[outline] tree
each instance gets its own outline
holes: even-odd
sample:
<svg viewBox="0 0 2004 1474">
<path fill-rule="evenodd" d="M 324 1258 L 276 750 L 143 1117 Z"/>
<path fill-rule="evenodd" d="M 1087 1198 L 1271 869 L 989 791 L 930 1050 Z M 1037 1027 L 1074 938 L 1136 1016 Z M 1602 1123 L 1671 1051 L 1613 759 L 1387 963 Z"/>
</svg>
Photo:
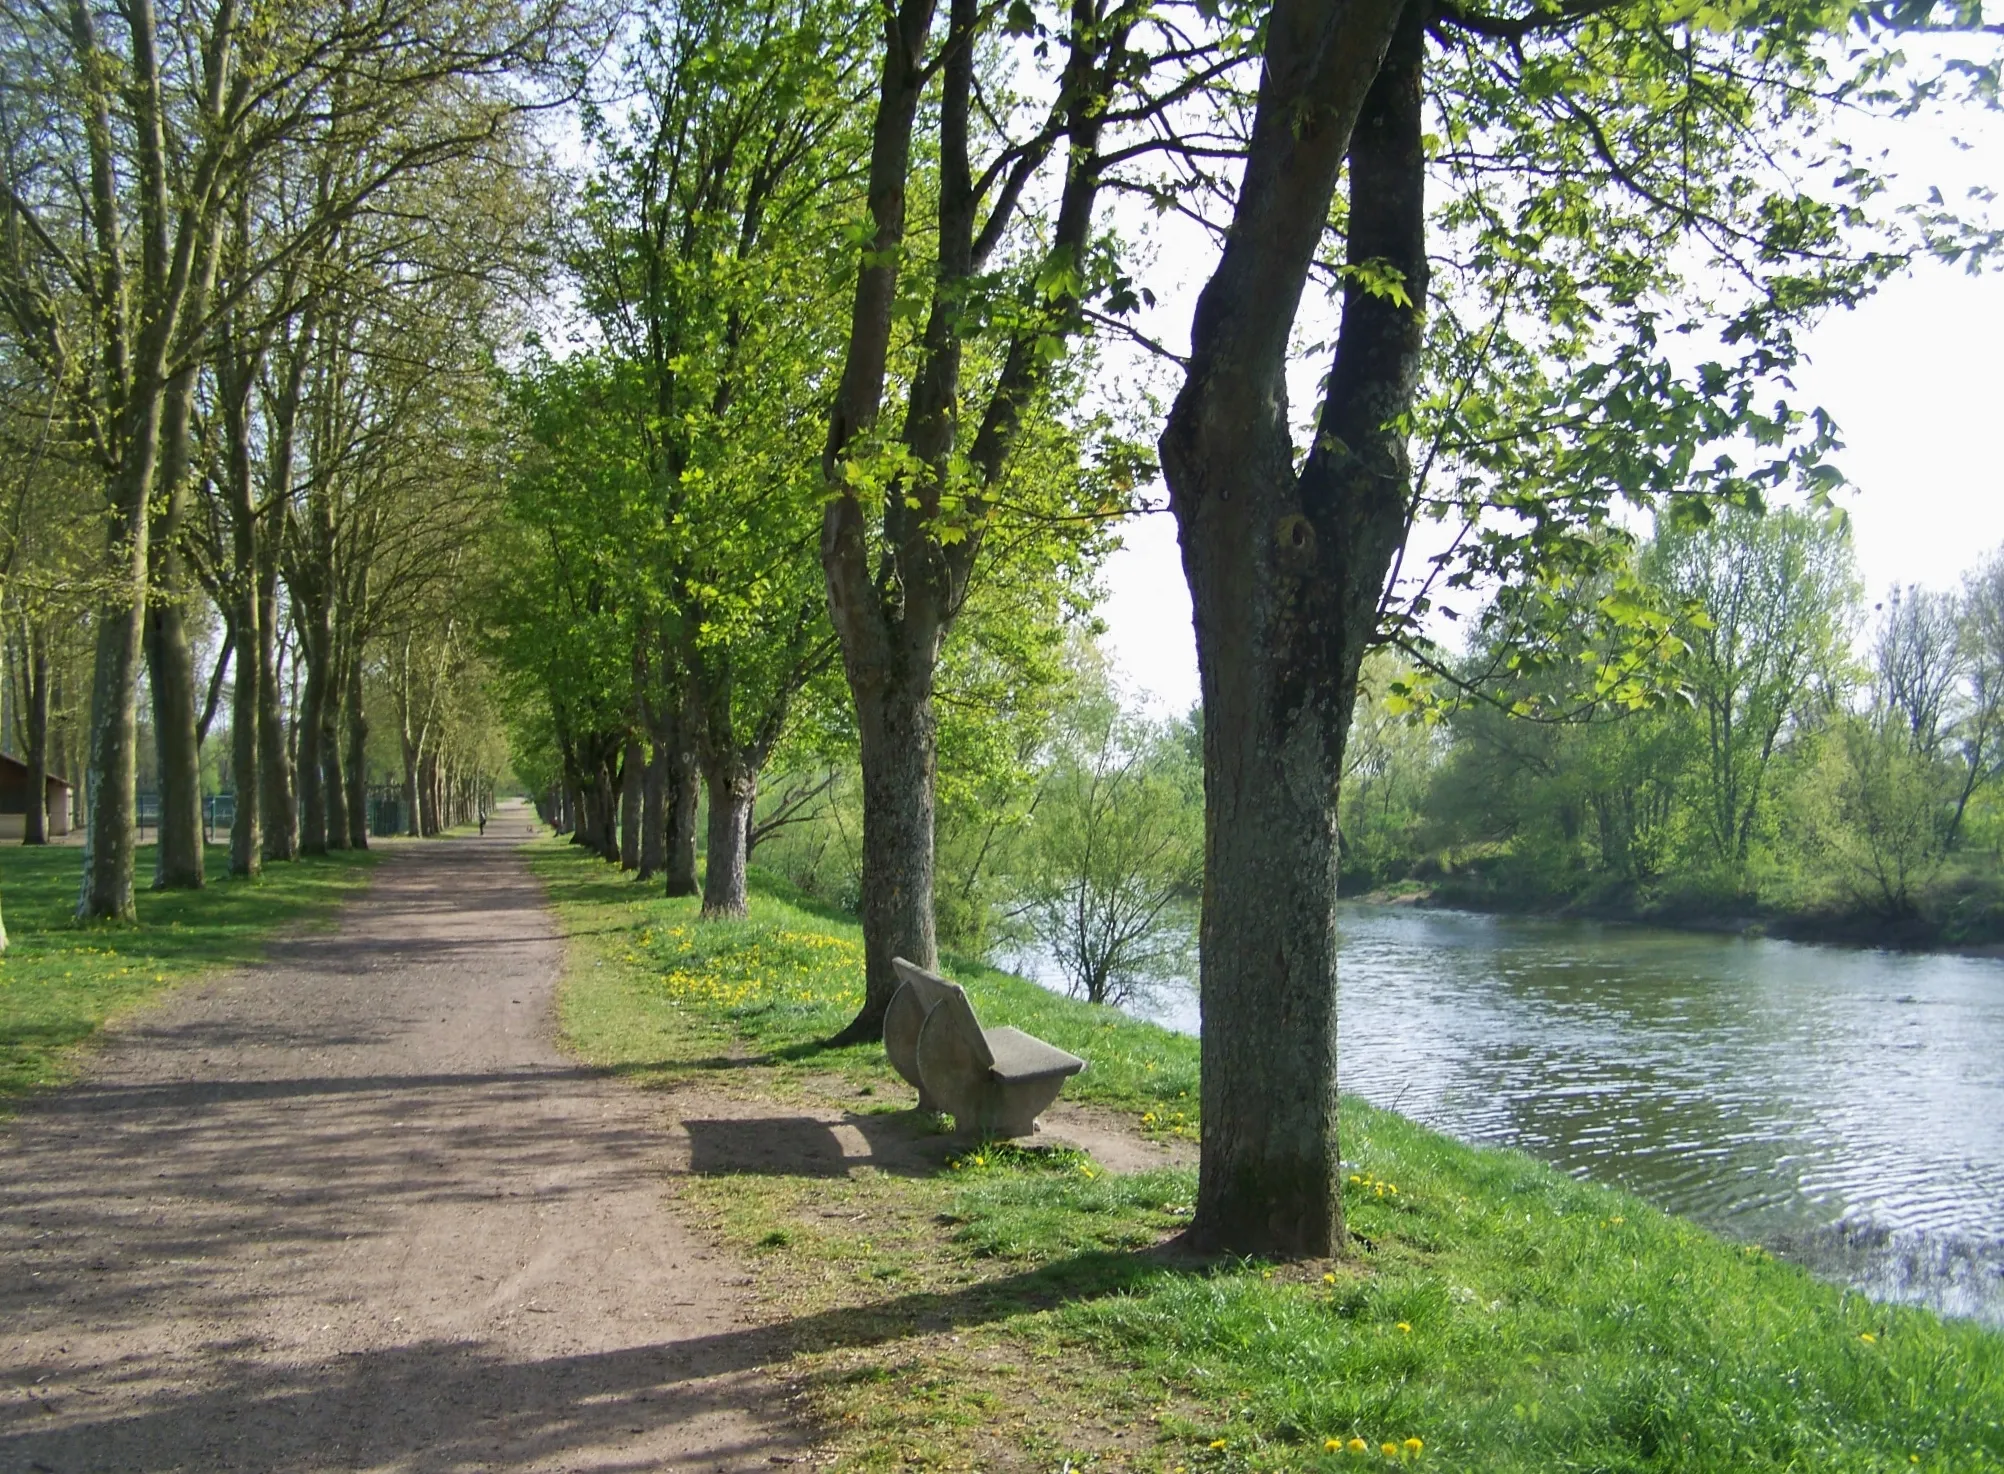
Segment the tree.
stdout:
<svg viewBox="0 0 2004 1474">
<path fill-rule="evenodd" d="M 1192 1240 L 1241 1253 L 1325 1254 L 1342 1243 L 1335 1070 L 1335 817 L 1347 735 L 1363 655 L 1384 638 L 1442 669 L 1419 630 L 1442 596 L 1480 584 L 1603 566 L 1615 503 L 1756 504 L 1780 486 L 1827 492 L 1829 426 L 1788 406 L 1757 408 L 1794 358 L 1793 327 L 1829 305 L 1855 300 L 1919 249 L 1965 250 L 1954 229 L 1903 237 L 1870 172 L 1836 167 L 1829 198 L 1767 170 L 1772 148 L 1818 148 L 1805 123 L 1823 101 L 1867 102 L 1886 72 L 1868 45 L 1846 77 L 1832 78 L 1830 35 L 1852 22 L 1881 39 L 1886 15 L 1779 5 L 1684 17 L 1649 4 L 1556 6 L 1499 14 L 1420 0 L 1283 0 L 1262 15 L 1262 72 L 1217 265 L 1197 303 L 1183 383 L 1159 445 L 1192 592 L 1205 711 L 1207 858 L 1202 948 L 1204 1148 Z M 1340 318 L 1315 428 L 1299 450 L 1287 406 L 1288 338 L 1334 205 L 1341 223 Z M 1409 576 L 1400 551 L 1420 515 L 1463 521 L 1450 554 Z M 1666 326 L 1718 336 L 1729 355 L 1687 371 L 1660 350 Z M 1450 250 L 1429 250 L 1428 172 L 1451 185 L 1431 227 Z M 1751 466 L 1722 448 L 1756 446 Z M 1333 199 L 1347 161 L 1347 200 Z"/>
<path fill-rule="evenodd" d="M 933 696 L 941 652 L 1000 520 L 1059 530 L 1097 509 L 1103 516 L 1123 507 L 1140 458 L 1126 447 L 1111 447 L 1109 475 L 1067 479 L 1051 494 L 1010 474 L 1025 427 L 1051 408 L 1052 375 L 1086 324 L 1089 301 L 1133 295 L 1095 221 L 1118 127 L 1158 113 L 1164 104 L 1145 90 L 1156 61 L 1140 43 L 1151 13 L 1143 4 L 1075 0 L 1048 26 L 1033 7 L 949 0 L 943 37 L 934 38 L 935 0 L 883 7 L 878 88 L 867 177 L 867 220 L 856 236 L 854 297 L 821 466 L 826 500 L 820 547 L 828 602 L 857 716 L 863 789 L 862 922 L 866 955 L 864 1005 L 841 1039 L 873 1038 L 897 985 L 894 956 L 933 966 L 937 724 Z M 1059 57 L 1041 105 L 981 71 L 998 22 L 1033 42 L 1031 58 Z M 887 383 L 900 348 L 908 390 L 901 422 L 882 424 Z M 933 133 L 916 146 L 920 108 L 938 78 Z M 928 237 L 911 229 L 907 209 L 914 196 L 931 205 Z M 1189 56 L 1165 22 L 1161 52 Z M 918 323 L 914 342 L 900 342 L 897 327 L 908 318 Z M 1038 183 L 1047 162 L 1058 178 Z"/>
<path fill-rule="evenodd" d="M 1812 696 L 1835 681 L 1846 661 L 1858 591 L 1846 530 L 1827 519 L 1791 510 L 1759 515 L 1733 511 L 1701 527 L 1661 524 L 1644 571 L 1674 598 L 1691 601 L 1704 611 L 1704 623 L 1690 634 L 1691 654 L 1681 671 L 1702 725 L 1698 807 L 1706 858 L 1730 884 L 1742 888 L 1770 794 L 1770 774 L 1781 742 Z"/>
<path fill-rule="evenodd" d="M 1079 686 L 1060 714 L 1040 782 L 1017 881 L 1022 915 L 1064 974 L 1074 994 L 1096 1004 L 1124 1004 L 1157 979 L 1175 974 L 1187 960 L 1191 938 L 1186 919 L 1174 909 L 1194 899 L 1201 869 L 1200 781 L 1188 732 L 1177 722 L 1156 722 L 1125 710 L 1101 662 L 1087 661 L 1078 673 Z"/>
<path fill-rule="evenodd" d="M 817 568 L 802 556 L 819 524 L 820 485 L 795 448 L 806 423 L 819 414 L 839 319 L 829 281 L 851 199 L 861 117 L 853 74 L 858 40 L 852 11 L 817 0 L 769 0 L 761 5 L 685 4 L 639 32 L 621 67 L 627 104 L 616 123 L 595 115 L 591 132 L 597 155 L 571 258 L 587 307 L 633 386 L 623 430 L 647 483 L 625 506 L 634 556 L 623 599 L 633 612 L 635 732 L 626 753 L 629 792 L 639 797 L 641 718 L 659 753 L 657 788 L 683 792 L 676 768 L 693 749 L 708 793 L 709 831 L 702 903 L 705 917 L 743 916 L 747 902 L 745 866 L 760 772 L 784 735 L 796 701 L 833 655 Z M 677 804 L 677 824 L 693 819 L 693 803 Z M 668 877 L 678 890 L 687 878 L 677 864 Z"/>
<path fill-rule="evenodd" d="M 1422 818 L 1427 788 L 1441 758 L 1440 728 L 1417 720 L 1393 698 L 1392 686 L 1405 686 L 1414 673 L 1385 651 L 1368 660 L 1360 675 L 1359 695 L 1346 745 L 1344 781 L 1340 793 L 1339 848 L 1343 873 L 1369 886 L 1395 877 L 1403 855 L 1411 852 Z"/>
<path fill-rule="evenodd" d="M 1964 769 L 1949 837 L 1952 846 L 1961 840 L 1971 800 L 2004 770 L 2004 551 L 1999 551 L 1965 579 L 1961 600 L 1962 614 L 1961 643 L 1966 686 L 1963 713 L 1955 733 L 1955 743 Z"/>
</svg>

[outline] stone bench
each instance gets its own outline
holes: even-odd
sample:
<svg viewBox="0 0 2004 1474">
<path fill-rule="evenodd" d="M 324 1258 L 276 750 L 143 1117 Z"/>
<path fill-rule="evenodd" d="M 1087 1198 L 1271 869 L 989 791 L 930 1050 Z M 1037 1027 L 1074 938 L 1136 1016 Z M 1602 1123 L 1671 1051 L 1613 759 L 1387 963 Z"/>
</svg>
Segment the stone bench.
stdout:
<svg viewBox="0 0 2004 1474">
<path fill-rule="evenodd" d="M 1066 1079 L 1084 1069 L 1086 1061 L 1011 1027 L 983 1029 L 962 987 L 899 958 L 893 962 L 902 982 L 885 1015 L 884 1038 L 887 1055 L 899 1074 L 918 1089 L 920 1109 L 951 1114 L 962 1136 L 1012 1137 L 1034 1133 L 1038 1116 L 1057 1098 Z"/>
</svg>

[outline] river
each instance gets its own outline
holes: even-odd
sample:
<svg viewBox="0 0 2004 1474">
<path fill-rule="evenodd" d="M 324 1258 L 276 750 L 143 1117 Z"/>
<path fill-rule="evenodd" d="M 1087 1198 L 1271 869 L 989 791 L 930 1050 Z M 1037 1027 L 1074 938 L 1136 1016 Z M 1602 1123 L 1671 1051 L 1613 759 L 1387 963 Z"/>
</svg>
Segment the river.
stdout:
<svg viewBox="0 0 2004 1474">
<path fill-rule="evenodd" d="M 1341 909 L 1339 1074 L 1345 1089 L 1472 1143 L 1518 1147 L 1576 1176 L 1619 1186 L 1735 1239 L 1757 1242 L 1877 1298 L 1910 1301 L 2004 1327 L 2004 961 L 1852 950 L 1639 928 L 1346 903 Z M 1194 984 L 1164 981 L 1130 1010 L 1190 1034 L 1200 1029 Z M 1011 959 L 1018 971 L 1062 987 L 1045 960 L 1032 953 Z"/>
</svg>

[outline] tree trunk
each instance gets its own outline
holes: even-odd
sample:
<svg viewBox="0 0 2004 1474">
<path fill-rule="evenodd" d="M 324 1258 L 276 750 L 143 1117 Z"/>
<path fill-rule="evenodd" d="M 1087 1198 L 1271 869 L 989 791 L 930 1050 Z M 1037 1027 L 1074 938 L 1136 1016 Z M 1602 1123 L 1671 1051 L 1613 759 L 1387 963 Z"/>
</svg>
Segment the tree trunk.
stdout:
<svg viewBox="0 0 2004 1474">
<path fill-rule="evenodd" d="M 1407 483 L 1399 401 L 1410 409 L 1425 285 L 1419 130 L 1424 7 L 1414 3 L 1388 60 L 1398 0 L 1300 0 L 1272 12 L 1257 114 L 1228 243 L 1197 307 L 1188 375 L 1159 445 L 1193 602 L 1205 716 L 1206 867 L 1201 942 L 1202 1149 L 1193 1243 L 1238 1254 L 1326 1255 L 1344 1243 L 1337 1122 L 1336 818 L 1343 754 L 1361 660 L 1374 638 L 1383 580 L 1405 531 Z M 1346 291 L 1336 359 L 1312 450 L 1297 476 L 1286 404 L 1286 342 L 1345 152 L 1351 153 L 1350 262 L 1387 261 L 1403 272 L 1414 306 L 1371 294 L 1354 275 Z"/>
<path fill-rule="evenodd" d="M 146 618 L 146 652 L 159 774 L 160 815 L 153 887 L 157 889 L 199 889 L 205 884 L 199 745 L 196 728 L 196 673 L 181 597 L 178 553 L 162 556 L 161 596 L 151 602 Z"/>
<path fill-rule="evenodd" d="M 403 772 L 402 795 L 406 833 L 413 838 L 422 833 L 418 802 L 418 791 L 419 753 L 415 746 L 406 741 L 403 746 Z"/>
<path fill-rule="evenodd" d="M 700 775 L 693 740 L 697 725 L 686 682 L 681 680 L 665 698 L 656 737 L 657 747 L 665 750 L 664 768 L 665 842 L 665 894 L 670 897 L 686 897 L 700 894 L 696 839 Z"/>
<path fill-rule="evenodd" d="M 594 767 L 591 779 L 590 801 L 593 811 L 593 848 L 608 863 L 618 864 L 619 852 L 617 821 L 618 791 L 609 759 L 602 759 Z"/>
<path fill-rule="evenodd" d="M 258 738 L 260 701 L 255 626 L 238 626 L 252 631 L 237 656 L 231 726 L 231 750 L 235 801 L 231 827 L 229 871 L 236 876 L 256 876 L 262 869 L 261 774 Z M 242 600 L 240 615 L 255 618 L 255 598 Z"/>
<path fill-rule="evenodd" d="M 151 541 L 150 555 L 156 596 L 150 603 L 146 631 L 146 656 L 149 670 L 160 801 L 154 889 L 200 889 L 205 880 L 198 686 L 183 600 L 190 590 L 179 543 L 188 500 L 189 437 L 196 372 L 192 365 L 175 376 L 164 398 L 159 483 L 165 493 L 164 506 Z"/>
<path fill-rule="evenodd" d="M 569 842 L 574 845 L 590 848 L 592 844 L 589 828 L 589 813 L 582 800 L 584 789 L 581 780 L 567 767 L 562 786 L 564 797 L 564 808 L 568 822 Z"/>
<path fill-rule="evenodd" d="M 50 664 L 46 631 L 37 623 L 28 630 L 23 652 L 26 678 L 26 753 L 28 777 L 23 843 L 27 845 L 45 845 L 48 840 L 47 794 L 50 687 Z"/>
<path fill-rule="evenodd" d="M 666 742 L 657 739 L 651 744 L 650 755 L 643 774 L 640 845 L 637 881 L 646 882 L 662 871 L 666 863 L 667 819 L 667 786 L 668 748 Z"/>
<path fill-rule="evenodd" d="M 327 847 L 327 815 L 322 752 L 327 698 L 327 641 L 324 629 L 302 629 L 298 655 L 305 660 L 305 676 L 295 719 L 294 734 L 297 746 L 296 769 L 299 821 L 299 854 L 308 856 L 325 854 Z M 317 621 L 317 616 L 309 612 L 303 617 Z"/>
<path fill-rule="evenodd" d="M 623 748 L 622 769 L 620 834 L 620 862 L 623 869 L 637 870 L 641 863 L 641 838 L 645 756 L 638 737 L 629 737 Z"/>
<path fill-rule="evenodd" d="M 440 830 L 436 788 L 437 757 L 435 752 L 422 754 L 419 763 L 419 832 L 422 837 L 434 837 Z"/>
<path fill-rule="evenodd" d="M 704 919 L 743 919 L 748 909 L 747 857 L 746 842 L 748 821 L 756 801 L 757 772 L 743 763 L 727 758 L 706 765 L 705 778 L 709 800 L 707 848 L 701 915 Z"/>
<path fill-rule="evenodd" d="M 696 835 L 700 804 L 699 775 L 696 764 L 686 754 L 678 755 L 671 753 L 668 774 L 667 854 L 665 893 L 672 898 L 699 895 Z"/>
<path fill-rule="evenodd" d="M 345 851 L 349 845 L 349 817 L 346 799 L 346 777 L 340 740 L 344 705 L 346 656 L 342 653 L 338 642 L 329 642 L 329 668 L 323 681 L 320 728 L 321 789 L 325 811 L 325 846 L 328 851 Z"/>
<path fill-rule="evenodd" d="M 136 919 L 134 888 L 136 793 L 136 683 L 144 631 L 148 572 L 149 506 L 158 441 L 160 397 L 140 391 L 127 411 L 120 441 L 130 452 L 114 481 L 114 508 L 106 565 L 111 594 L 99 613 L 85 782 L 87 798 L 83 877 L 76 913 L 79 920 Z"/>
<path fill-rule="evenodd" d="M 278 612 L 275 552 L 268 546 L 260 551 L 257 591 L 257 735 L 263 858 L 268 861 L 292 861 L 298 854 L 299 830 L 288 736 L 283 717 L 283 693 L 278 674 Z"/>
<path fill-rule="evenodd" d="M 248 404 L 249 371 L 231 351 L 223 353 L 219 369 L 228 457 L 226 490 L 230 507 L 233 596 L 236 601 L 237 647 L 231 721 L 231 763 L 235 800 L 231 827 L 229 872 L 238 876 L 256 876 L 262 870 L 262 786 L 260 731 L 262 701 L 260 683 L 267 661 L 268 647 L 258 591 L 258 558 Z"/>
<path fill-rule="evenodd" d="M 348 721 L 347 766 L 346 770 L 348 833 L 350 847 L 358 850 L 367 849 L 369 836 L 367 745 L 369 726 L 363 700 L 363 672 L 359 649 L 351 651 L 348 672 L 348 696 L 346 706 Z"/>
<path fill-rule="evenodd" d="M 864 794 L 861 911 L 865 945 L 865 1002 L 857 1019 L 838 1037 L 849 1041 L 880 1035 L 884 1014 L 899 982 L 891 959 L 899 956 L 929 970 L 937 965 L 937 946 L 933 908 L 935 724 L 929 687 L 865 688 L 858 690 L 860 754 Z"/>
</svg>

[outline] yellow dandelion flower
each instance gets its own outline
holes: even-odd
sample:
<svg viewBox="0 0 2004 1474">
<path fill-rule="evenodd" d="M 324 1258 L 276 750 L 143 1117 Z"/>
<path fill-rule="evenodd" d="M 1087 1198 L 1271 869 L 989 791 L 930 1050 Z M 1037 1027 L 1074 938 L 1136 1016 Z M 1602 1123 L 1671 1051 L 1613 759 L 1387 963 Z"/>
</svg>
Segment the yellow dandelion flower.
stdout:
<svg viewBox="0 0 2004 1474">
<path fill-rule="evenodd" d="M 1227 1447 L 1227 1440 L 1223 1438 L 1213 1440 L 1210 1444 L 1209 1447 L 1215 1450 Z"/>
<path fill-rule="evenodd" d="M 1404 1449 L 1413 1454 L 1419 1454 L 1424 1448 L 1423 1440 L 1415 1436 L 1404 1439 Z"/>
<path fill-rule="evenodd" d="M 1412 1326 L 1408 1323 L 1402 1321 L 1396 1324 L 1396 1329 L 1402 1333 L 1410 1334 L 1412 1330 Z"/>
<path fill-rule="evenodd" d="M 1387 1457 L 1396 1457 L 1398 1452 L 1398 1445 L 1388 1441 L 1381 1444 L 1381 1452 Z"/>
<path fill-rule="evenodd" d="M 1333 1437 L 1325 1439 L 1324 1449 L 1331 1452 L 1338 1451 L 1343 1447 L 1341 1441 Z"/>
<path fill-rule="evenodd" d="M 1868 1345 L 1872 1345 L 1876 1344 L 1877 1338 L 1874 1334 L 1868 1332 L 1866 1333 L 1861 1333 L 1859 1337 L 1860 1341 Z"/>
<path fill-rule="evenodd" d="M 1347 1443 L 1346 1447 L 1353 1452 L 1365 1452 L 1368 1446 L 1362 1437 L 1353 1436 Z"/>
<path fill-rule="evenodd" d="M 1331 1285 L 1336 1284 L 1336 1276 L 1331 1272 L 1325 1272 L 1322 1278 L 1324 1283 Z"/>
</svg>

